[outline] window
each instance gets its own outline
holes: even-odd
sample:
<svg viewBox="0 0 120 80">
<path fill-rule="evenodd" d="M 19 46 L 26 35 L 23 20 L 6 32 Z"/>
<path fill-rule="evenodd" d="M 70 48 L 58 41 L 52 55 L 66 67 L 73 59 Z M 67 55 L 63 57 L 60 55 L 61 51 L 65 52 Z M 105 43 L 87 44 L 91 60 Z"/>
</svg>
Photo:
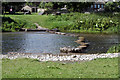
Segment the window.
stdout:
<svg viewBox="0 0 120 80">
<path fill-rule="evenodd" d="M 98 3 L 98 8 L 100 8 L 100 5 Z"/>
<path fill-rule="evenodd" d="M 97 8 L 97 5 L 95 3 L 94 8 Z"/>
<path fill-rule="evenodd" d="M 91 5 L 91 8 L 93 8 L 93 5 Z"/>
</svg>

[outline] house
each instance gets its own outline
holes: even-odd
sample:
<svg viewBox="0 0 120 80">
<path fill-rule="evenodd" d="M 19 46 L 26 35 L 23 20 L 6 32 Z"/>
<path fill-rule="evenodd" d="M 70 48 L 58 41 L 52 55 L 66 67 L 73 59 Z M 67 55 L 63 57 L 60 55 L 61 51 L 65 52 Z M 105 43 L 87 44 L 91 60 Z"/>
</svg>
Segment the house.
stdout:
<svg viewBox="0 0 120 80">
<path fill-rule="evenodd" d="M 117 1 L 115 0 L 99 0 L 95 1 L 91 6 L 90 9 L 93 11 L 104 11 L 105 4 L 110 1 L 113 2 Z"/>
<path fill-rule="evenodd" d="M 91 4 L 91 8 L 94 10 L 101 9 L 99 8 L 104 8 L 105 2 L 95 2 L 95 4 L 94 2 L 92 6 Z"/>
<path fill-rule="evenodd" d="M 41 9 L 39 7 L 30 5 L 28 5 L 30 6 L 26 5 L 20 10 L 25 11 L 23 10 L 30 11 L 32 13 L 36 12 L 40 12 Z"/>
<path fill-rule="evenodd" d="M 20 10 L 23 12 L 25 13 L 23 14 L 28 14 L 26 13 L 31 14 L 32 12 L 32 8 L 27 5 L 25 6 Z"/>
</svg>

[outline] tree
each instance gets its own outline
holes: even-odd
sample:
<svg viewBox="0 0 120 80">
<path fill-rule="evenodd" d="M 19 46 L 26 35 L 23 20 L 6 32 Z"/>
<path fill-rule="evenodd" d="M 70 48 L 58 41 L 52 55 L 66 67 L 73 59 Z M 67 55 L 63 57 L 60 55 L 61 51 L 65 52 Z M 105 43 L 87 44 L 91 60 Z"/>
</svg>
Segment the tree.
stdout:
<svg viewBox="0 0 120 80">
<path fill-rule="evenodd" d="M 54 4 L 52 3 L 54 2 L 40 2 L 39 6 L 40 8 L 44 8 L 48 10 L 51 9 L 53 9 Z"/>
<path fill-rule="evenodd" d="M 30 5 L 29 6 L 34 4 L 31 3 L 33 2 L 26 2 L 26 5 Z"/>
<path fill-rule="evenodd" d="M 62 8 L 66 5 L 68 10 L 73 12 L 77 11 L 75 12 L 79 12 L 91 6 L 92 2 L 41 2 L 39 5 L 40 8 L 55 9 L 59 9 Z"/>
<path fill-rule="evenodd" d="M 53 3 L 52 2 L 49 2 L 45 3 L 45 8 L 50 9 L 54 8 L 53 7 Z"/>
<path fill-rule="evenodd" d="M 105 5 L 105 11 L 106 11 L 109 12 L 107 11 L 111 12 L 116 11 L 118 4 L 119 3 L 113 2 L 107 2 Z"/>
<path fill-rule="evenodd" d="M 5 11 L 5 14 L 7 10 L 9 13 L 9 9 L 12 5 L 13 8 L 18 8 L 15 10 L 19 10 L 21 7 L 20 6 L 26 2 L 2 2 L 3 12 Z"/>
<path fill-rule="evenodd" d="M 45 2 L 40 2 L 39 7 L 41 8 L 45 8 Z"/>
<path fill-rule="evenodd" d="M 91 6 L 92 2 L 71 2 L 66 4 L 68 9 L 73 12 L 79 12 L 85 9 L 86 9 Z"/>
</svg>

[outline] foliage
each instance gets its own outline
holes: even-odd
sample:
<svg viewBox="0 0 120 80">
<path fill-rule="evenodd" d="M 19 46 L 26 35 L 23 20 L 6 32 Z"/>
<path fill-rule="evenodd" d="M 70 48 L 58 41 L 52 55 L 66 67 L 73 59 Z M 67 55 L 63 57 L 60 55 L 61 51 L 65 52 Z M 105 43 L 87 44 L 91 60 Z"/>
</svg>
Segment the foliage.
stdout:
<svg viewBox="0 0 120 80">
<path fill-rule="evenodd" d="M 37 6 L 38 8 L 38 6 L 41 8 L 47 8 L 48 10 L 51 9 L 58 9 L 62 8 L 66 5 L 68 10 L 72 12 L 80 12 L 85 10 L 89 8 L 88 7 L 92 6 L 90 5 L 94 3 L 92 2 L 42 2 L 44 1 L 40 2 L 40 3 L 41 4 L 37 5 L 37 2 L 13 2 L 15 3 L 7 2 L 3 2 L 2 5 L 5 9 L 5 11 L 10 11 L 8 10 L 10 9 L 7 10 L 8 6 L 11 6 L 11 4 L 14 8 L 15 6 L 19 8 L 19 7 L 25 3 L 28 5 Z M 119 4 L 120 6 L 120 2 L 110 2 L 110 1 L 106 3 L 105 5 L 105 9 L 108 13 L 108 11 L 114 12 L 112 11 L 120 11 L 120 8 L 116 8 L 118 7 Z"/>
<path fill-rule="evenodd" d="M 86 9 L 91 6 L 92 2 L 69 2 L 67 3 L 66 3 L 68 10 L 74 12 L 79 12 L 85 9 Z"/>
<path fill-rule="evenodd" d="M 94 3 L 92 2 L 40 2 L 39 7 L 41 8 L 54 9 L 58 9 L 63 8 L 66 4 L 67 9 L 72 12 L 80 12 L 85 10 L 89 8 L 88 7 L 92 6 L 90 5 Z M 108 13 L 108 11 L 114 12 L 112 11 L 119 11 L 120 9 L 119 10 L 118 6 L 120 3 L 120 2 L 107 2 L 105 5 L 105 9 Z"/>
<path fill-rule="evenodd" d="M 15 11 L 19 11 L 18 8 L 22 9 L 21 8 L 21 4 L 22 5 L 26 2 L 8 2 L 4 1 L 6 2 L 2 2 L 3 11 L 7 12 L 11 11 L 8 9 L 12 6 L 13 9 L 16 9 Z M 16 7 L 17 8 L 15 8 L 15 7 Z"/>
<path fill-rule="evenodd" d="M 82 62 L 67 63 L 63 62 L 39 62 L 39 61 L 35 59 L 36 60 L 32 59 L 17 59 L 13 60 L 3 59 L 2 62 L 2 78 L 117 78 L 119 77 L 118 70 L 118 58 L 113 58 L 111 59 L 109 58 L 105 59 L 97 59 L 92 61 Z"/>
<path fill-rule="evenodd" d="M 45 5 L 44 7 L 45 3 L 44 2 L 40 2 L 39 7 L 40 8 L 45 8 Z"/>
<path fill-rule="evenodd" d="M 108 11 L 112 12 L 115 11 L 119 11 L 120 9 L 116 7 L 119 5 L 118 2 L 107 2 L 105 5 L 105 11 L 107 11 L 108 13 Z"/>
<path fill-rule="evenodd" d="M 18 31 L 22 28 L 29 28 L 30 26 L 34 27 L 36 26 L 32 24 L 27 22 L 24 20 L 16 19 L 12 19 L 9 17 L 2 17 L 2 29 L 3 33 L 5 31 L 10 31 L 15 32 L 13 31 Z"/>
<path fill-rule="evenodd" d="M 17 31 L 23 26 L 16 23 L 18 22 L 16 22 L 10 18 L 8 17 L 3 17 L 2 20 L 3 20 L 2 25 L 2 31 Z"/>
<path fill-rule="evenodd" d="M 32 6 L 33 4 L 30 2 L 26 2 L 26 5 Z"/>
<path fill-rule="evenodd" d="M 48 10 L 53 8 L 53 2 L 41 2 L 39 5 L 40 8 L 44 8 L 48 9 Z"/>
<path fill-rule="evenodd" d="M 70 11 L 77 12 L 75 11 L 80 11 L 87 8 L 88 6 L 89 8 L 92 3 L 92 2 L 87 3 L 89 2 L 41 2 L 39 5 L 40 8 L 55 9 L 58 9 L 62 8 L 66 5 L 68 10 Z"/>
<path fill-rule="evenodd" d="M 112 33 L 112 31 L 114 32 L 118 32 L 118 28 L 120 27 L 119 19 L 117 17 L 111 16 L 113 17 L 109 16 L 108 17 L 106 16 L 107 17 L 97 14 L 91 14 L 75 13 L 71 13 L 67 14 L 64 14 L 60 16 L 52 16 L 54 17 L 50 16 L 49 19 L 45 22 L 51 22 L 51 24 L 49 25 L 50 28 L 57 28 L 62 31 L 67 30 L 78 30 L 83 31 L 81 30 L 94 31 L 102 32 L 105 31 L 110 31 L 110 29 Z M 51 27 L 50 26 L 51 25 Z"/>
<path fill-rule="evenodd" d="M 61 31 L 82 32 L 87 32 L 91 33 L 95 32 L 96 34 L 96 32 L 109 33 L 118 33 L 120 29 L 120 14 L 114 15 L 110 13 L 94 13 L 88 14 L 73 12 L 75 13 L 70 13 L 53 16 L 51 15 L 35 15 L 37 14 L 31 15 L 5 15 L 14 19 L 20 18 L 19 19 L 23 21 L 23 20 L 28 21 L 25 23 L 31 23 L 29 24 L 38 23 L 40 26 L 45 27 L 51 29 L 57 28 Z M 33 26 L 32 28 L 34 28 Z"/>
<path fill-rule="evenodd" d="M 48 9 L 52 9 L 53 7 L 53 3 L 51 2 L 49 2 L 45 4 L 45 7 Z"/>
<path fill-rule="evenodd" d="M 109 49 L 107 52 L 108 53 L 116 53 L 120 52 L 120 44 L 116 45 L 115 45 L 110 48 Z"/>
</svg>

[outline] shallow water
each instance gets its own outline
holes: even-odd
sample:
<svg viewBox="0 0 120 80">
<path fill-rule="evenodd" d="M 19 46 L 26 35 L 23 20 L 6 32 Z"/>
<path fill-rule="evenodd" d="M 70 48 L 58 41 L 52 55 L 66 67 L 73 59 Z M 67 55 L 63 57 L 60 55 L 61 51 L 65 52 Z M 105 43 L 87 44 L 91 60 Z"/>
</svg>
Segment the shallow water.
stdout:
<svg viewBox="0 0 120 80">
<path fill-rule="evenodd" d="M 5 54 L 9 52 L 16 52 L 33 53 L 35 54 L 40 53 L 49 53 L 58 54 L 60 53 L 59 48 L 62 47 L 69 46 L 74 47 L 78 47 L 76 46 L 80 45 L 74 42 L 75 41 L 79 38 L 75 37 L 73 37 L 62 35 L 52 34 L 44 32 L 6 32 L 2 34 L 2 53 Z M 79 36 L 84 37 L 85 37 L 86 41 L 86 42 L 90 43 L 90 45 L 87 49 L 82 52 L 87 53 L 105 53 L 108 49 L 110 47 L 113 45 L 120 43 L 118 41 L 118 35 L 116 34 L 109 35 L 97 34 L 79 34 Z"/>
<path fill-rule="evenodd" d="M 120 44 L 120 40 L 119 42 L 120 38 L 120 35 L 116 34 L 79 34 L 79 36 L 82 36 L 86 38 L 87 42 L 91 43 L 90 44 L 90 46 L 83 52 L 90 53 L 106 53 L 109 48 L 114 45 L 119 44 Z"/>
<path fill-rule="evenodd" d="M 14 32 L 14 33 L 12 32 L 10 33 L 3 33 L 3 37 L 2 44 L 3 54 L 4 54 L 8 52 L 17 52 L 32 53 L 51 53 L 56 54 L 60 53 L 59 48 L 62 47 L 69 46 L 73 47 L 77 47 L 79 45 L 73 41 L 77 40 L 77 37 L 73 37 L 61 35 L 53 34 L 42 32 Z"/>
</svg>

